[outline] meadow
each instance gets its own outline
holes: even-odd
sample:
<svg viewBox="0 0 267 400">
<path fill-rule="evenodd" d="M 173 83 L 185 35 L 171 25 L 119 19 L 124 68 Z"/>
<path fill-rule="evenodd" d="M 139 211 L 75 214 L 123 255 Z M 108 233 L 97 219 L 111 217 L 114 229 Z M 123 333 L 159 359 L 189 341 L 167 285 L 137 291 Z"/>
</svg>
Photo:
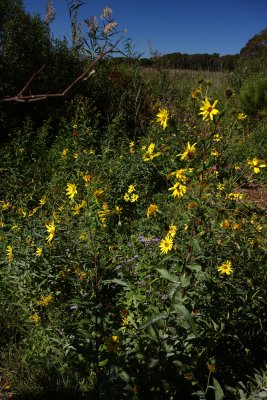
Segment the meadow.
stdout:
<svg viewBox="0 0 267 400">
<path fill-rule="evenodd" d="M 267 398 L 266 334 L 267 326 L 266 303 L 267 283 L 266 279 L 267 117 L 266 41 L 256 48 L 258 57 L 240 59 L 233 71 L 202 71 L 166 69 L 156 59 L 154 67 L 144 67 L 126 45 L 126 56 L 120 59 L 110 57 L 115 48 L 113 32 L 116 27 L 108 7 L 104 8 L 101 18 L 103 26 L 97 25 L 94 19 L 88 19 L 89 39 L 68 49 L 65 43 L 50 44 L 48 24 L 23 13 L 21 3 L 17 2 L 1 29 L 3 39 L 0 47 L 6 68 L 1 86 L 0 113 L 1 129 L 8 133 L 1 139 L 0 164 L 0 399 L 39 400 L 65 399 L 116 400 L 128 399 L 179 400 L 256 400 Z M 16 55 L 15 40 L 9 40 L 16 30 L 10 28 L 15 10 L 27 39 L 24 47 L 28 65 Z M 44 72 L 30 43 L 33 32 L 43 40 L 38 42 L 44 58 L 51 60 L 51 71 Z M 70 10 L 72 27 L 77 27 L 77 7 Z M 27 65 L 19 77 L 15 66 Z M 89 43 L 89 49 L 82 49 L 81 43 Z"/>
<path fill-rule="evenodd" d="M 266 176 L 267 138 L 264 109 L 252 114 L 245 106 L 233 74 L 184 71 L 146 70 L 123 64 L 111 68 L 92 78 L 99 93 L 92 98 L 78 96 L 66 103 L 69 118 L 63 117 L 55 128 L 49 119 L 36 129 L 29 118 L 1 149 L 0 253 L 1 345 L 0 398 L 39 399 L 63 398 L 118 399 L 259 399 L 267 397 L 266 381 Z M 101 101 L 114 117 L 104 122 L 98 105 Z"/>
</svg>

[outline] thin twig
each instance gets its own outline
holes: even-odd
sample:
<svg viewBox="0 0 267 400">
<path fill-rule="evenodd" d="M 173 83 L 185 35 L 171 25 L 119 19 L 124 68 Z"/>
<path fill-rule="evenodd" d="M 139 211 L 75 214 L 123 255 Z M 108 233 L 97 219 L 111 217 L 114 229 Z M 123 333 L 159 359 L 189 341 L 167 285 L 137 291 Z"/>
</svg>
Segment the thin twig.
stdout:
<svg viewBox="0 0 267 400">
<path fill-rule="evenodd" d="M 17 97 L 20 97 L 30 84 L 35 77 L 46 67 L 45 63 L 39 70 L 35 72 L 23 88 L 17 95 Z"/>
</svg>

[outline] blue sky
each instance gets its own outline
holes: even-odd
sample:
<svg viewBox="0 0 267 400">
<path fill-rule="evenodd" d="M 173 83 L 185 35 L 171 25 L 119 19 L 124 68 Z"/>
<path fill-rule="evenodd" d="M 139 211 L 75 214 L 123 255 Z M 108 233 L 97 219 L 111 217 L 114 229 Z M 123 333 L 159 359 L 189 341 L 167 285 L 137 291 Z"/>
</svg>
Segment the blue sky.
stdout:
<svg viewBox="0 0 267 400">
<path fill-rule="evenodd" d="M 205 53 L 236 54 L 244 47 L 248 40 L 267 26 L 267 0 L 207 0 L 203 1 L 197 0 L 113 0 L 83 0 L 86 4 L 80 8 L 79 20 L 83 20 L 94 15 L 99 16 L 104 6 L 108 5 L 113 11 L 113 17 L 119 23 L 118 27 L 128 31 L 127 37 L 132 39 L 136 51 L 145 57 L 149 57 L 148 46 L 149 40 L 152 44 L 152 48 L 163 54 L 178 52 L 191 54 L 198 53 Z M 69 37 L 70 23 L 66 0 L 52 0 L 57 13 L 55 21 L 50 26 L 55 37 L 61 38 L 65 35 Z M 40 15 L 44 19 L 46 0 L 23 0 L 26 11 Z"/>
</svg>

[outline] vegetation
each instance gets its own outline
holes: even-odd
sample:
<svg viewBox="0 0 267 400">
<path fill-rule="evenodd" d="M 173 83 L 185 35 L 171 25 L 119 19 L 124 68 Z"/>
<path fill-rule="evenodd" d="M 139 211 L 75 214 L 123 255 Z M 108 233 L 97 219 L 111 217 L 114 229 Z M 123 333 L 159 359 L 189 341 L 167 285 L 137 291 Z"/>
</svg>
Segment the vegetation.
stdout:
<svg viewBox="0 0 267 400">
<path fill-rule="evenodd" d="M 0 398 L 31 399 L 177 399 L 251 400 L 266 398 L 266 331 L 267 327 L 266 304 L 266 182 L 267 136 L 266 101 L 263 68 L 240 63 L 232 72 L 169 71 L 164 68 L 143 68 L 126 41 L 127 57 L 115 60 L 107 56 L 94 65 L 95 72 L 89 74 L 65 98 L 31 102 L 2 101 L 1 108 L 3 125 L 8 133 L 0 150 L 0 305 Z M 106 48 L 112 49 L 118 34 L 109 7 L 102 11 L 102 28 L 89 18 L 87 35 L 78 40 L 75 28 L 77 15 L 72 7 L 73 41 L 72 46 L 50 40 L 48 24 L 26 14 L 20 1 L 14 2 L 14 8 L 5 8 L 6 13 L 16 12 L 18 28 L 26 17 L 29 31 L 32 24 L 41 28 L 35 32 L 44 46 L 43 56 L 52 55 L 46 75 L 37 75 L 34 86 L 28 84 L 27 90 L 50 92 L 49 79 L 54 75 L 58 92 L 74 79 Z M 6 27 L 12 23 L 10 14 L 1 14 L 1 54 L 8 54 L 8 64 L 0 64 L 5 73 L 1 89 L 2 97 L 17 95 L 40 65 L 36 65 L 36 49 L 28 45 L 28 72 L 19 76 L 13 60 L 20 55 L 14 51 L 19 35 L 12 36 L 12 47 L 7 46 L 11 33 Z M 0 6 L 10 7 L 10 2 L 0 1 Z M 67 75 L 73 64 L 73 75 Z M 244 81 L 244 67 L 248 75 Z"/>
</svg>

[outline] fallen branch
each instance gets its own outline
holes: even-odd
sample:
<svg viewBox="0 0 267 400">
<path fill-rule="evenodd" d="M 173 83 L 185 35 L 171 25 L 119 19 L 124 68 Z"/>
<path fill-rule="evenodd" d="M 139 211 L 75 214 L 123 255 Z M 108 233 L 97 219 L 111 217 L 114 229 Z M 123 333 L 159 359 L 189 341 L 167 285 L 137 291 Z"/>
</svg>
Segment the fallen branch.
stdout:
<svg viewBox="0 0 267 400">
<path fill-rule="evenodd" d="M 30 85 L 34 78 L 44 69 L 45 65 L 44 65 L 37 71 L 33 74 L 29 80 L 18 94 L 14 96 L 5 98 L 0 100 L 0 102 L 8 102 L 12 101 L 19 102 L 31 102 L 43 100 L 53 97 L 63 97 L 80 81 L 88 75 L 89 76 L 93 74 L 93 69 L 96 64 L 106 55 L 112 52 L 117 46 L 123 36 L 121 36 L 107 51 L 106 48 L 107 44 L 104 45 L 101 51 L 94 61 L 90 63 L 90 64 L 81 75 L 80 75 L 64 90 L 60 93 L 46 93 L 42 94 L 22 95 L 25 91 Z"/>
</svg>

